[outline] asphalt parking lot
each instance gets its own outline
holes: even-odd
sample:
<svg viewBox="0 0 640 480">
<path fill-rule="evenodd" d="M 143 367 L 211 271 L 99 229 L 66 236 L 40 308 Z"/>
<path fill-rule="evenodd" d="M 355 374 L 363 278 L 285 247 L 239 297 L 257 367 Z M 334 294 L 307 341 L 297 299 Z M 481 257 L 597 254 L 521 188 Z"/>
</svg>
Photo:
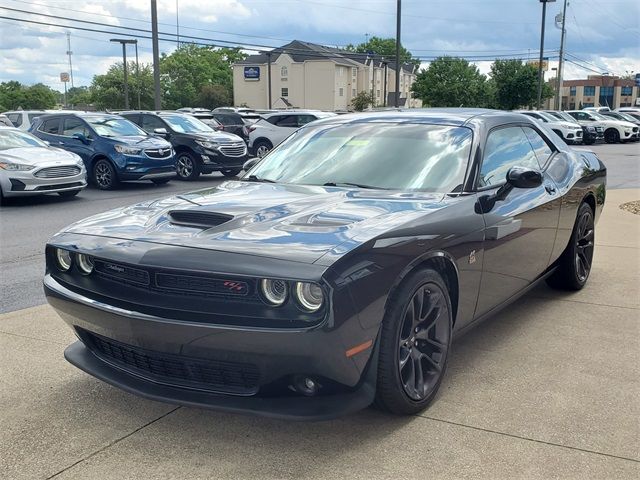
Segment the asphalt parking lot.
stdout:
<svg viewBox="0 0 640 480">
<path fill-rule="evenodd" d="M 86 191 L 71 201 L 55 197 L 15 201 L 0 210 L 1 271 L 0 345 L 0 478 L 110 479 L 139 478 L 535 478 L 640 479 L 640 216 L 618 209 L 619 204 L 640 199 L 640 146 L 634 144 L 589 146 L 606 162 L 609 171 L 607 203 L 596 234 L 596 253 L 589 285 L 577 294 L 558 293 L 542 285 L 456 342 L 444 385 L 432 407 L 418 416 L 406 418 L 389 416 L 370 409 L 339 420 L 316 423 L 296 423 L 225 414 L 152 402 L 121 392 L 86 375 L 65 362 L 61 351 L 75 339 L 44 301 L 41 292 L 42 248 L 47 238 L 67 224 L 96 212 L 142 200 L 215 184 L 223 177 L 204 176 L 196 185 L 174 182 L 164 187 L 132 184 L 116 192 Z"/>
</svg>

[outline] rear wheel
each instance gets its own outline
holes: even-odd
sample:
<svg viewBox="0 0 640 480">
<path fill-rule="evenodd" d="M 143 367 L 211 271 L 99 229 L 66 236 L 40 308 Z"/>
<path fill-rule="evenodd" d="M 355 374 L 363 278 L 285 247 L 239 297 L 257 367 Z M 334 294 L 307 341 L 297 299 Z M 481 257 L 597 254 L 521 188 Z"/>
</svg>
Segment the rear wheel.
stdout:
<svg viewBox="0 0 640 480">
<path fill-rule="evenodd" d="M 608 143 L 618 143 L 620 140 L 620 135 L 617 129 L 612 128 L 605 131 L 605 142 Z"/>
<path fill-rule="evenodd" d="M 582 203 L 579 209 L 576 221 L 569 244 L 559 260 L 555 272 L 547 279 L 547 283 L 554 288 L 564 290 L 579 290 L 583 288 L 587 281 L 590 273 L 594 250 L 594 213 L 590 206 L 586 203 Z"/>
<path fill-rule="evenodd" d="M 197 178 L 200 174 L 200 168 L 195 159 L 193 155 L 188 152 L 180 152 L 177 156 L 176 164 L 176 168 L 178 177 L 182 180 L 193 180 Z"/>
<path fill-rule="evenodd" d="M 233 177 L 238 175 L 241 171 L 241 169 L 228 169 L 226 170 L 222 170 L 221 172 L 224 176 L 229 177 Z"/>
<path fill-rule="evenodd" d="M 273 145 L 267 140 L 260 140 L 254 143 L 254 145 L 255 153 L 257 157 L 261 158 L 265 156 L 273 147 Z"/>
<path fill-rule="evenodd" d="M 452 320 L 452 311 L 450 297 L 446 286 L 442 278 L 436 271 L 427 268 L 419 270 L 409 276 L 399 288 L 386 313 L 381 332 L 377 390 L 375 404 L 383 409 L 396 414 L 414 414 L 426 408 L 434 398 L 442 381 L 451 344 Z"/>
<path fill-rule="evenodd" d="M 73 197 L 79 194 L 81 190 L 79 188 L 78 190 L 74 190 L 68 191 L 58 192 L 58 194 L 62 197 Z"/>
<path fill-rule="evenodd" d="M 93 176 L 92 180 L 96 187 L 102 190 L 109 190 L 115 188 L 119 182 L 114 168 L 108 160 L 104 159 L 99 159 L 94 164 L 92 172 L 93 172 Z"/>
</svg>

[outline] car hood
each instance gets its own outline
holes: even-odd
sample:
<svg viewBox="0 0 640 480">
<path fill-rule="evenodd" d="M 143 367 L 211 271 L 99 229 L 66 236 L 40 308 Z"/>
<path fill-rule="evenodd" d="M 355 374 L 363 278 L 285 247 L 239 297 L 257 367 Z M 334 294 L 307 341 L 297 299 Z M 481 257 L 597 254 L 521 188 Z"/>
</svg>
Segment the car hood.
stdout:
<svg viewBox="0 0 640 480">
<path fill-rule="evenodd" d="M 198 140 L 204 141 L 225 143 L 232 142 L 244 142 L 241 137 L 227 132 L 217 131 L 212 132 L 193 134 L 194 138 Z"/>
<path fill-rule="evenodd" d="M 241 253 L 313 263 L 329 252 L 332 258 L 341 256 L 365 242 L 440 209 L 445 205 L 442 194 L 410 193 L 394 193 L 382 190 L 343 189 L 345 188 L 261 183 L 238 181 L 227 181 L 215 187 L 119 209 L 97 215 L 71 225 L 65 232 Z M 210 224 L 209 228 L 190 226 L 188 222 L 204 222 Z"/>
<path fill-rule="evenodd" d="M 80 157 L 73 153 L 61 149 L 50 147 L 21 147 L 4 150 L 0 150 L 0 159 L 5 161 L 31 165 L 40 165 L 44 163 L 49 163 L 65 165 L 74 165 L 80 161 Z"/>
<path fill-rule="evenodd" d="M 122 144 L 130 145 L 142 148 L 164 148 L 171 147 L 170 143 L 164 139 L 158 137 L 152 136 L 146 136 L 141 135 L 137 136 L 111 137 L 109 139 L 117 143 Z"/>
</svg>

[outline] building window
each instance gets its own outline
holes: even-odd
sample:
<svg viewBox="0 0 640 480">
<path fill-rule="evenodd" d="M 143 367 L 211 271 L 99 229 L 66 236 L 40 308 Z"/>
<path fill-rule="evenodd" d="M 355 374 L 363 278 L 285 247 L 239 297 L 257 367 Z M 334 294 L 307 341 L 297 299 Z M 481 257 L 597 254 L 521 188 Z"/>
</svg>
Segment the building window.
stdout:
<svg viewBox="0 0 640 480">
<path fill-rule="evenodd" d="M 288 97 L 288 87 L 284 87 L 282 88 L 281 89 L 281 97 Z"/>
<path fill-rule="evenodd" d="M 352 67 L 351 72 L 352 70 L 352 77 L 355 78 L 357 77 L 357 67 Z"/>
<path fill-rule="evenodd" d="M 344 74 L 344 68 L 342 67 L 338 67 L 338 76 L 342 77 Z"/>
<path fill-rule="evenodd" d="M 353 88 L 352 91 L 352 97 L 355 97 L 357 95 L 356 88 Z"/>
<path fill-rule="evenodd" d="M 632 95 L 633 87 L 631 86 L 622 86 L 621 89 L 621 95 L 626 96 L 630 96 Z"/>
<path fill-rule="evenodd" d="M 381 94 L 380 91 L 381 90 L 376 90 L 376 97 L 377 97 L 379 98 Z"/>
<path fill-rule="evenodd" d="M 569 89 L 569 95 L 571 96 L 575 96 L 576 94 L 576 86 L 570 86 Z"/>
<path fill-rule="evenodd" d="M 583 103 L 583 108 L 590 107 L 594 107 L 594 103 L 592 102 L 586 102 L 588 103 Z"/>
<path fill-rule="evenodd" d="M 344 88 L 340 87 L 339 90 L 339 96 L 342 97 L 344 96 Z"/>
<path fill-rule="evenodd" d="M 584 86 L 583 93 L 584 96 L 595 96 L 595 86 Z"/>
<path fill-rule="evenodd" d="M 288 70 L 287 66 L 282 66 L 281 69 L 281 77 L 287 77 L 288 75 Z"/>
</svg>

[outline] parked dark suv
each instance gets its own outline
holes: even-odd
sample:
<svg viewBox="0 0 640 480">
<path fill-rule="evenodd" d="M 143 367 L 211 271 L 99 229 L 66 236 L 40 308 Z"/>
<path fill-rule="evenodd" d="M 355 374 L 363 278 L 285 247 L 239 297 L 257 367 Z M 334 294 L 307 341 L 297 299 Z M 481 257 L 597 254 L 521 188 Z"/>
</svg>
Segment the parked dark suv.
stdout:
<svg viewBox="0 0 640 480">
<path fill-rule="evenodd" d="M 192 180 L 196 178 L 202 173 L 222 172 L 226 176 L 234 176 L 241 172 L 243 164 L 247 159 L 247 147 L 242 138 L 232 134 L 214 130 L 193 116 L 175 112 L 124 112 L 120 114 L 138 125 L 147 133 L 164 136 L 171 143 L 176 153 L 176 167 L 179 179 Z"/>
<path fill-rule="evenodd" d="M 43 115 L 35 119 L 30 128 L 30 132 L 52 145 L 77 154 L 83 159 L 90 179 L 99 189 L 107 190 L 116 187 L 120 181 L 149 180 L 157 184 L 166 183 L 176 176 L 175 160 L 171 145 L 166 140 L 148 135 L 131 122 L 117 115 L 94 113 L 66 113 L 60 114 Z"/>
</svg>

